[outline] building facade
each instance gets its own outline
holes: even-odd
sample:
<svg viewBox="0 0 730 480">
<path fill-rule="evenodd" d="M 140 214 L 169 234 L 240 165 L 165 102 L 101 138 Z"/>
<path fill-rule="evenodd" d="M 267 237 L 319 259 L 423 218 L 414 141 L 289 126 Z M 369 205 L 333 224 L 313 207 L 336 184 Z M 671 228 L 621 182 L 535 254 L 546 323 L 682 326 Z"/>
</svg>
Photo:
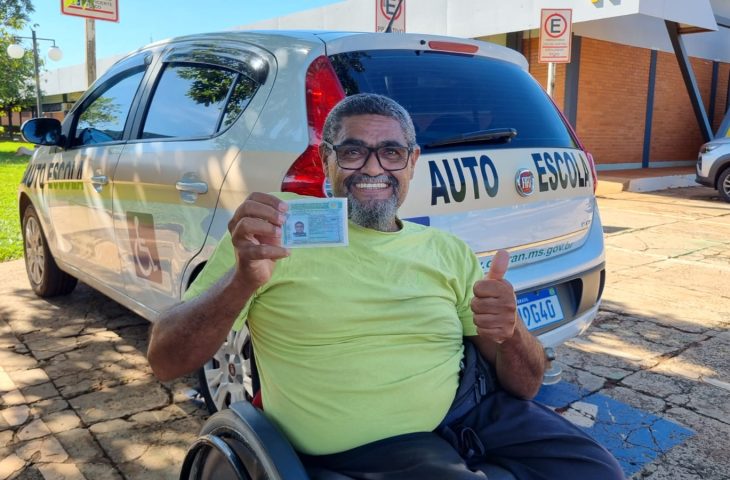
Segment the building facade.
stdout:
<svg viewBox="0 0 730 480">
<path fill-rule="evenodd" d="M 727 135 L 718 131 L 728 110 L 730 82 L 730 0 L 526 0 L 519 2 L 495 0 L 405 0 L 405 30 L 410 33 L 423 33 L 482 39 L 518 49 L 528 59 L 530 72 L 543 86 L 547 86 L 547 64 L 538 62 L 540 11 L 544 8 L 572 8 L 573 30 L 571 63 L 556 65 L 554 101 L 563 111 L 594 158 L 599 170 L 693 165 L 701 144 L 717 135 Z M 376 9 L 386 4 L 393 5 L 397 0 L 345 0 L 326 6 L 235 28 L 238 29 L 296 29 L 374 31 Z M 48 72 L 43 76 L 44 110 L 60 119 L 86 88 L 83 65 Z M 96 70 L 103 72 L 115 59 L 100 60 Z"/>
</svg>

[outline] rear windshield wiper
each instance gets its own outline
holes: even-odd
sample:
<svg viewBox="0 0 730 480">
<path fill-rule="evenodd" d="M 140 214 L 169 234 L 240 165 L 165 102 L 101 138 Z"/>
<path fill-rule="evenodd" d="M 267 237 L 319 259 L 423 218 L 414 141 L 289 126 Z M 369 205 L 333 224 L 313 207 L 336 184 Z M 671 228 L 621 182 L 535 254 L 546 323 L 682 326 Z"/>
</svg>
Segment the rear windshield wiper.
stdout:
<svg viewBox="0 0 730 480">
<path fill-rule="evenodd" d="M 440 140 L 435 141 L 424 145 L 424 148 L 432 148 L 445 146 L 471 144 L 474 143 L 504 143 L 508 142 L 518 134 L 517 130 L 513 128 L 497 128 L 493 129 L 481 130 L 466 133 Z"/>
</svg>

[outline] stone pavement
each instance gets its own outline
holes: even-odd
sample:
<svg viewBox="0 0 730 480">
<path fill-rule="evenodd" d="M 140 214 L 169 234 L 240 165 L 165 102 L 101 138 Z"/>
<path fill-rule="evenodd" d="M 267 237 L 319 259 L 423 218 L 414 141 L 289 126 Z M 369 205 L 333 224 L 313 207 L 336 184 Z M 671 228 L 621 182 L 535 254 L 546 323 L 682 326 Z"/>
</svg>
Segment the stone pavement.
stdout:
<svg viewBox="0 0 730 480">
<path fill-rule="evenodd" d="M 586 333 L 558 350 L 560 360 L 569 366 L 565 378 L 592 392 L 598 392 L 694 430 L 696 434 L 641 471 L 636 477 L 654 480 L 687 479 L 730 479 L 730 324 L 730 204 L 720 201 L 715 191 L 702 186 L 642 194 L 626 192 L 602 196 L 599 201 L 606 239 L 607 283 L 598 319 Z"/>
<path fill-rule="evenodd" d="M 0 479 L 177 479 L 182 459 L 189 445 L 194 441 L 207 413 L 200 403 L 192 400 L 188 390 L 196 384 L 193 377 L 163 384 L 154 379 L 144 358 L 149 323 L 84 285 L 79 285 L 72 295 L 48 301 L 36 298 L 28 286 L 22 261 L 0 263 L 0 400 Z"/>
<path fill-rule="evenodd" d="M 699 187 L 648 194 L 622 193 L 602 196 L 599 201 L 606 234 L 608 281 L 599 318 L 583 336 L 558 349 L 559 358 L 566 366 L 565 378 L 589 392 L 598 392 L 692 429 L 696 434 L 641 470 L 635 477 L 653 480 L 686 479 L 720 480 L 730 478 L 727 448 L 730 443 L 730 245 L 730 204 L 720 202 L 713 190 Z M 182 459 L 207 415 L 200 402 L 190 399 L 189 388 L 197 386 L 194 377 L 162 384 L 154 379 L 144 357 L 148 323 L 82 284 L 68 297 L 47 300 L 36 298 L 28 286 L 22 261 L 0 263 L 0 479 L 176 479 Z"/>
</svg>

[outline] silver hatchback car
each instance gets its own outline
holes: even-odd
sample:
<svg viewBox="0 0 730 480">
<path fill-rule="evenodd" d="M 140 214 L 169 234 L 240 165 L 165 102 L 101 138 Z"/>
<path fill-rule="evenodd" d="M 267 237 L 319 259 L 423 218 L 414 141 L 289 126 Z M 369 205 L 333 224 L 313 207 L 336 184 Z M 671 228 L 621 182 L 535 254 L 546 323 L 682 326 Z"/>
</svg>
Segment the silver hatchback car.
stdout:
<svg viewBox="0 0 730 480">
<path fill-rule="evenodd" d="M 316 151 L 327 112 L 345 95 L 371 91 L 393 97 L 411 113 L 422 154 L 400 217 L 457 234 L 474 249 L 486 270 L 496 249 L 507 248 L 512 256 L 508 277 L 518 292 L 518 310 L 525 324 L 549 348 L 585 331 L 597 313 L 605 278 L 603 233 L 594 194 L 596 181 L 594 163 L 554 104 L 528 72 L 526 59 L 514 50 L 474 40 L 413 34 L 278 32 L 231 32 L 183 37 L 153 44 L 121 59 L 84 94 L 64 120 L 34 119 L 22 126 L 26 140 L 39 144 L 19 188 L 19 213 L 22 221 L 27 269 L 32 287 L 39 296 L 69 294 L 79 279 L 153 322 L 161 311 L 178 302 L 222 236 L 234 210 L 250 191 L 289 191 L 323 197 L 328 189 Z M 201 384 L 211 411 L 250 395 L 250 347 L 246 329 L 230 334 L 228 341 L 201 371 Z"/>
</svg>

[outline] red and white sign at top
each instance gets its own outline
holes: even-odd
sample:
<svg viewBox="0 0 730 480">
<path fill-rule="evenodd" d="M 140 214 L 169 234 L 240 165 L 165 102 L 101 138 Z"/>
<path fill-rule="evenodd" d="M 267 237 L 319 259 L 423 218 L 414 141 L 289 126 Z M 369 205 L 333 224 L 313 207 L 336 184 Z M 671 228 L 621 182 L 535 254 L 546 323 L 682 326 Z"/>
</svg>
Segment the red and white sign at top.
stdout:
<svg viewBox="0 0 730 480">
<path fill-rule="evenodd" d="M 83 17 L 91 19 L 119 22 L 118 5 L 118 0 L 61 0 L 61 13 L 67 15 Z"/>
<path fill-rule="evenodd" d="M 539 56 L 538 61 L 541 63 L 569 63 L 571 59 L 572 21 L 572 9 L 541 9 L 541 16 L 539 42 Z"/>
<path fill-rule="evenodd" d="M 400 9 L 396 8 L 398 7 L 399 0 L 375 0 L 375 11 L 376 15 L 375 30 L 377 32 L 384 32 L 393 17 L 396 17 L 393 22 L 391 31 L 395 33 L 405 33 L 405 14 L 406 0 L 403 0 Z"/>
</svg>

